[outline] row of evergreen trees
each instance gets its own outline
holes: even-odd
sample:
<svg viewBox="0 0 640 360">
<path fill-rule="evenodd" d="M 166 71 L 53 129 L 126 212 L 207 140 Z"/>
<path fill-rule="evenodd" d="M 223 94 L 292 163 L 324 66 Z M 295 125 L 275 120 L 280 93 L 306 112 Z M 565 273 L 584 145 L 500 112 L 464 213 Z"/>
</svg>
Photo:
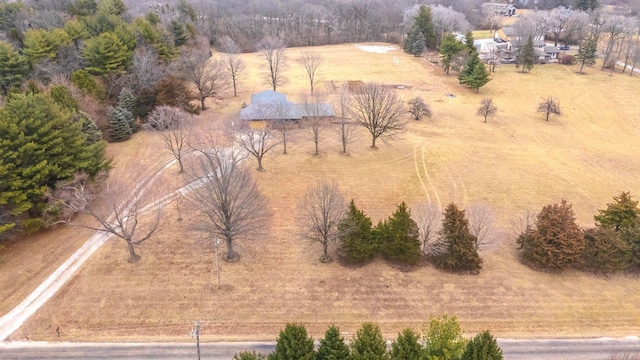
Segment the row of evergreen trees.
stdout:
<svg viewBox="0 0 640 360">
<path fill-rule="evenodd" d="M 629 192 L 623 192 L 613 198 L 613 202 L 608 204 L 606 209 L 601 210 L 594 216 L 596 227 L 582 230 L 575 221 L 575 216 L 571 205 L 564 200 L 560 203 L 544 206 L 535 218 L 535 223 L 525 222 L 523 231 L 517 239 L 523 262 L 537 268 L 559 271 L 571 268 L 603 273 L 612 273 L 640 266 L 640 211 L 637 201 L 633 201 Z"/>
<path fill-rule="evenodd" d="M 458 209 L 456 205 L 452 203 L 448 205 L 444 212 L 444 216 L 438 240 L 434 245 L 438 250 L 425 254 L 421 254 L 421 244 L 418 226 L 415 221 L 411 218 L 410 211 L 404 202 L 399 205 L 394 213 L 386 220 L 381 221 L 374 227 L 371 220 L 362 210 L 358 209 L 352 199 L 345 217 L 338 225 L 338 253 L 343 260 L 352 263 L 364 263 L 374 258 L 377 254 L 381 254 L 387 260 L 395 263 L 410 264 L 415 264 L 419 262 L 422 255 L 427 255 L 434 265 L 446 271 L 476 273 L 480 270 L 482 262 L 476 250 L 477 238 L 470 232 L 468 221 L 463 210 Z"/>
<path fill-rule="evenodd" d="M 455 317 L 444 316 L 440 318 L 431 318 L 429 326 L 420 334 L 409 328 L 400 332 L 395 340 L 388 346 L 378 325 L 371 323 L 364 323 L 355 335 L 348 345 L 337 326 L 330 326 L 326 332 L 324 338 L 320 340 L 316 351 L 313 338 L 308 335 L 305 326 L 301 324 L 289 323 L 279 334 L 274 352 L 266 356 L 260 353 L 244 351 L 236 354 L 233 360 L 421 360 L 494 360 L 503 359 L 502 351 L 489 331 L 484 331 L 468 341 L 463 337 L 461 329 Z"/>
</svg>

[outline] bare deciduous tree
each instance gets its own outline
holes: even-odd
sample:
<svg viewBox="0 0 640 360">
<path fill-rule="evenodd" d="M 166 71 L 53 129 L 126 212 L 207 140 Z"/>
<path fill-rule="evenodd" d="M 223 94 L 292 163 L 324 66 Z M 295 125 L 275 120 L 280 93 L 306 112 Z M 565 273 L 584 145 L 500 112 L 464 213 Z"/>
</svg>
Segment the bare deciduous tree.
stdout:
<svg viewBox="0 0 640 360">
<path fill-rule="evenodd" d="M 323 256 L 319 259 L 323 262 L 329 262 L 331 258 L 328 253 L 328 247 L 338 239 L 338 223 L 343 219 L 346 209 L 344 198 L 336 182 L 328 183 L 319 181 L 318 183 L 309 187 L 298 206 L 301 218 L 300 220 L 301 228 L 305 237 L 311 241 L 320 243 L 323 247 Z"/>
<path fill-rule="evenodd" d="M 541 103 L 539 105 L 537 111 L 539 113 L 544 113 L 546 117 L 546 121 L 549 121 L 550 114 L 561 115 L 560 107 L 558 99 L 552 96 L 548 96 L 547 98 L 543 98 Z"/>
<path fill-rule="evenodd" d="M 390 137 L 394 135 L 405 131 L 406 127 L 406 120 L 403 118 L 406 112 L 403 102 L 394 90 L 386 88 L 382 84 L 370 83 L 362 86 L 355 90 L 353 96 L 353 100 L 350 112 L 352 118 L 367 129 L 370 133 L 372 138 L 372 148 L 376 148 L 376 139 L 383 137 Z"/>
<path fill-rule="evenodd" d="M 139 245 L 149 239 L 158 231 L 164 205 L 163 201 L 153 199 L 147 191 L 148 187 L 136 181 L 134 193 L 123 183 L 98 187 L 89 181 L 88 177 L 83 174 L 78 174 L 71 180 L 59 186 L 52 200 L 57 201 L 69 211 L 63 222 L 70 224 L 113 235 L 125 241 L 129 252 L 128 262 L 133 263 L 139 261 L 140 257 L 135 251 L 135 246 Z M 99 225 L 75 223 L 71 216 L 75 213 L 89 214 Z M 143 217 L 144 213 L 149 213 L 148 217 Z"/>
<path fill-rule="evenodd" d="M 494 226 L 495 214 L 490 206 L 485 203 L 476 203 L 469 206 L 465 211 L 469 222 L 469 230 L 476 237 L 475 248 L 477 250 L 493 242 L 494 238 Z"/>
<path fill-rule="evenodd" d="M 132 91 L 136 94 L 144 88 L 151 87 L 167 76 L 168 72 L 167 67 L 160 61 L 156 50 L 149 46 L 142 46 L 137 47 L 133 55 L 131 73 L 134 79 L 131 84 Z"/>
<path fill-rule="evenodd" d="M 323 95 L 317 92 L 304 98 L 303 103 L 307 117 L 303 120 L 305 128 L 309 138 L 314 142 L 315 148 L 314 156 L 319 156 L 319 143 L 321 135 L 326 127 L 326 118 L 323 117 L 323 102 L 322 104 Z"/>
<path fill-rule="evenodd" d="M 220 46 L 221 50 L 224 54 L 225 61 L 224 61 L 226 70 L 231 80 L 233 88 L 234 97 L 237 96 L 237 83 L 244 77 L 246 70 L 245 64 L 240 57 L 240 47 L 228 36 L 226 36 L 221 39 L 221 44 Z"/>
<path fill-rule="evenodd" d="M 342 153 L 347 154 L 347 145 L 356 140 L 357 138 L 357 130 L 355 125 L 349 117 L 349 112 L 351 100 L 351 95 L 349 91 L 345 86 L 338 91 L 336 98 L 337 103 L 335 107 L 338 111 L 337 117 L 338 117 L 337 131 L 340 137 L 342 148 Z"/>
<path fill-rule="evenodd" d="M 418 97 L 415 97 L 408 102 L 408 112 L 413 115 L 415 120 L 420 120 L 424 117 L 431 117 L 432 113 L 429 105 L 424 102 L 422 98 Z"/>
<path fill-rule="evenodd" d="M 419 203 L 414 206 L 412 210 L 414 220 L 418 226 L 422 247 L 421 251 L 423 255 L 433 256 L 441 254 L 447 250 L 446 244 L 440 240 L 438 234 L 442 224 L 442 212 L 437 205 L 430 203 Z"/>
<path fill-rule="evenodd" d="M 304 67 L 305 72 L 310 83 L 310 92 L 313 96 L 315 85 L 318 79 L 318 69 L 322 62 L 322 57 L 319 52 L 311 51 L 302 51 L 301 57 L 297 59 L 297 62 Z"/>
<path fill-rule="evenodd" d="M 514 238 L 518 238 L 522 234 L 528 234 L 533 231 L 538 212 L 532 208 L 531 204 L 527 204 L 526 208 L 520 213 L 510 220 L 511 231 Z"/>
<path fill-rule="evenodd" d="M 269 127 L 265 127 L 257 129 L 245 124 L 239 131 L 237 138 L 237 142 L 240 147 L 256 158 L 258 165 L 257 171 L 264 171 L 262 163 L 264 155 L 276 146 L 279 143 L 274 139 L 273 132 Z"/>
<path fill-rule="evenodd" d="M 148 117 L 148 122 L 143 126 L 148 130 L 154 130 L 161 131 L 164 147 L 171 152 L 174 157 L 179 163 L 180 173 L 184 173 L 183 158 L 186 150 L 185 146 L 190 136 L 190 129 L 187 125 L 187 113 L 178 108 L 163 105 L 155 108 Z"/>
<path fill-rule="evenodd" d="M 277 91 L 277 87 L 286 84 L 286 79 L 283 73 L 288 68 L 287 59 L 285 52 L 285 43 L 279 38 L 271 36 L 267 36 L 261 40 L 258 46 L 259 51 L 264 57 L 267 62 L 268 70 L 266 77 L 266 83 L 272 87 L 273 91 Z"/>
<path fill-rule="evenodd" d="M 237 148 L 219 148 L 208 145 L 194 147 L 195 156 L 191 159 L 191 165 L 187 167 L 190 181 L 188 185 L 189 192 L 185 196 L 188 201 L 205 219 L 199 222 L 199 230 L 224 239 L 226 246 L 226 260 L 231 261 L 238 260 L 238 255 L 234 250 L 234 246 L 239 239 L 258 235 L 265 227 L 269 212 L 264 198 L 260 193 L 248 169 L 241 164 L 242 160 L 247 156 Z"/>
<path fill-rule="evenodd" d="M 221 99 L 224 92 L 228 89 L 229 81 L 224 65 L 220 60 L 209 61 L 210 57 L 210 50 L 207 48 L 191 48 L 184 51 L 179 62 L 179 70 L 183 78 L 194 85 L 197 91 L 201 106 L 201 110 L 205 110 L 205 100 L 208 98 Z"/>
<path fill-rule="evenodd" d="M 480 103 L 480 106 L 477 111 L 477 115 L 483 117 L 486 124 L 487 120 L 487 119 L 493 116 L 497 113 L 497 108 L 494 104 L 492 98 L 483 98 Z"/>
</svg>

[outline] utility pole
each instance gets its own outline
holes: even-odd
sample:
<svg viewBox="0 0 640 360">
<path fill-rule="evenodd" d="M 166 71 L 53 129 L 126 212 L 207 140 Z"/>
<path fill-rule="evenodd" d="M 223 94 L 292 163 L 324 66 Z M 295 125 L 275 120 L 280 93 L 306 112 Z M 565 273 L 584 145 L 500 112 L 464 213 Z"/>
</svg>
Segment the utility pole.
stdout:
<svg viewBox="0 0 640 360">
<path fill-rule="evenodd" d="M 197 352 L 197 359 L 200 360 L 200 355 L 199 340 L 200 330 L 199 326 L 199 322 L 196 321 L 194 324 L 194 328 L 192 329 L 191 336 L 196 338 Z"/>
<path fill-rule="evenodd" d="M 221 286 L 220 272 L 219 255 L 219 250 L 220 240 L 216 237 L 217 238 L 214 238 L 215 254 L 216 258 L 217 278 L 218 288 L 219 290 Z"/>
</svg>

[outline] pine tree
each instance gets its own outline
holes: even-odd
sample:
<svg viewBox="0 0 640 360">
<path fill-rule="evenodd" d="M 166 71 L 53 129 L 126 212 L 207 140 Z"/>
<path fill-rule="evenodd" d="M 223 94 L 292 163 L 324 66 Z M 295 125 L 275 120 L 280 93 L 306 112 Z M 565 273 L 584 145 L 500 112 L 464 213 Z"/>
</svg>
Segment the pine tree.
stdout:
<svg viewBox="0 0 640 360">
<path fill-rule="evenodd" d="M 419 8 L 418 13 L 414 19 L 415 20 L 415 24 L 420 30 L 424 36 L 425 40 L 425 44 L 428 49 L 436 49 L 436 41 L 435 30 L 432 19 L 432 15 L 431 8 L 422 4 Z"/>
<path fill-rule="evenodd" d="M 349 359 L 350 353 L 349 348 L 346 344 L 343 337 L 340 334 L 339 328 L 335 326 L 330 326 L 325 333 L 325 337 L 320 340 L 316 360 L 344 360 Z"/>
<path fill-rule="evenodd" d="M 390 360 L 421 360 L 423 349 L 419 342 L 420 339 L 419 334 L 410 329 L 406 329 L 399 333 L 397 338 L 391 345 Z"/>
<path fill-rule="evenodd" d="M 279 334 L 274 352 L 268 356 L 268 360 L 315 360 L 315 355 L 313 339 L 308 336 L 304 325 L 289 323 Z"/>
<path fill-rule="evenodd" d="M 607 208 L 604 210 L 598 210 L 598 215 L 593 216 L 597 226 L 607 229 L 613 229 L 617 231 L 632 226 L 640 216 L 640 208 L 638 208 L 638 201 L 633 201 L 630 192 L 622 192 L 618 195 L 613 197 L 614 202 L 607 204 Z"/>
<path fill-rule="evenodd" d="M 59 85 L 52 85 L 50 91 L 50 95 L 53 101 L 63 110 L 74 112 L 78 111 L 78 103 L 73 97 L 71 93 L 65 86 Z"/>
<path fill-rule="evenodd" d="M 444 36 L 442 40 L 440 49 L 440 53 L 442 60 L 442 64 L 443 68 L 448 75 L 449 73 L 452 62 L 456 56 L 458 56 L 463 51 L 465 47 L 463 43 L 456 39 L 455 35 L 449 33 Z"/>
<path fill-rule="evenodd" d="M 118 106 L 123 108 L 131 112 L 133 112 L 135 108 L 136 103 L 136 99 L 131 90 L 125 87 L 123 88 L 122 88 L 118 96 Z"/>
<path fill-rule="evenodd" d="M 119 106 L 115 107 L 111 107 L 108 109 L 109 125 L 109 132 L 111 141 L 118 142 L 126 140 L 130 137 L 133 132 L 133 130 L 130 125 L 133 121 L 133 117 L 132 113 L 125 109 Z"/>
<path fill-rule="evenodd" d="M 404 43 L 403 48 L 404 52 L 408 53 L 412 53 L 413 47 L 414 45 L 417 32 L 421 32 L 420 31 L 418 27 L 414 25 L 408 33 Z"/>
<path fill-rule="evenodd" d="M 0 89 L 2 95 L 7 95 L 12 87 L 19 86 L 22 82 L 28 71 L 28 62 L 26 58 L 13 49 L 12 45 L 0 40 Z"/>
<path fill-rule="evenodd" d="M 502 351 L 494 337 L 487 330 L 475 336 L 467 345 L 465 350 L 460 359 L 463 360 L 502 360 L 503 356 Z"/>
<path fill-rule="evenodd" d="M 174 44 L 176 47 L 180 47 L 186 43 L 188 39 L 185 33 L 184 28 L 182 24 L 175 20 L 172 20 L 171 25 L 171 31 L 173 38 Z"/>
<path fill-rule="evenodd" d="M 117 25 L 113 32 L 116 36 L 126 48 L 129 51 L 133 51 L 137 44 L 137 40 L 135 32 L 132 30 L 131 26 L 125 23 Z"/>
<path fill-rule="evenodd" d="M 132 56 L 132 51 L 128 50 L 127 46 L 112 32 L 105 32 L 96 37 L 88 39 L 85 43 L 82 53 L 83 58 L 87 61 L 87 70 L 92 73 L 98 75 L 104 75 L 125 70 L 131 62 Z"/>
<path fill-rule="evenodd" d="M 47 93 L 24 95 L 14 94 L 0 111 L 0 152 L 0 172 L 4 181 L 0 182 L 0 203 L 10 210 L 13 215 L 19 215 L 28 211 L 32 217 L 40 214 L 44 206 L 44 194 L 59 181 L 69 179 L 77 172 L 84 172 L 92 176 L 108 166 L 104 159 L 105 142 L 89 143 L 81 130 L 81 124 L 72 122 L 70 113 L 61 110 Z"/>
<path fill-rule="evenodd" d="M 415 264 L 420 260 L 420 247 L 419 232 L 417 224 L 411 217 L 406 204 L 402 202 L 390 218 L 385 222 L 381 222 L 374 231 L 375 236 L 379 238 L 380 249 L 382 254 L 387 260 L 404 263 Z"/>
<path fill-rule="evenodd" d="M 417 30 L 413 43 L 411 51 L 412 54 L 417 57 L 421 56 L 424 51 L 425 47 L 425 44 L 426 40 L 422 32 L 418 31 Z"/>
<path fill-rule="evenodd" d="M 86 113 L 82 111 L 79 111 L 74 114 L 73 119 L 74 122 L 79 122 L 82 126 L 82 133 L 85 134 L 87 141 L 91 144 L 97 143 L 102 141 L 102 132 L 97 126 L 94 120 Z"/>
<path fill-rule="evenodd" d="M 29 29 L 24 33 L 23 53 L 27 58 L 29 62 L 32 66 L 42 59 L 45 58 L 55 58 L 55 51 L 52 44 L 51 45 L 45 36 L 46 29 Z"/>
<path fill-rule="evenodd" d="M 534 230 L 520 235 L 517 241 L 521 251 L 522 258 L 525 262 L 537 267 L 558 271 L 578 266 L 580 265 L 585 244 L 585 240 L 581 230 L 576 223 L 572 207 L 565 199 L 559 204 L 545 205 L 538 215 Z"/>
<path fill-rule="evenodd" d="M 477 52 L 477 49 L 474 44 L 474 40 L 473 35 L 471 31 L 468 31 L 465 35 L 465 45 L 469 53 L 476 52 Z"/>
<path fill-rule="evenodd" d="M 424 335 L 423 333 L 425 344 L 424 355 L 427 360 L 452 359 L 459 359 L 466 347 L 467 342 L 462 336 L 462 331 L 456 317 L 448 317 L 446 315 L 440 318 L 430 318 L 429 326 Z"/>
<path fill-rule="evenodd" d="M 479 92 L 479 88 L 487 84 L 490 80 L 488 71 L 483 63 L 479 62 L 474 68 L 473 72 L 465 79 L 465 83 L 471 88 L 476 89 L 476 92 Z M 478 56 L 476 52 L 473 56 Z"/>
<path fill-rule="evenodd" d="M 589 35 L 583 41 L 576 55 L 576 59 L 581 65 L 579 72 L 582 73 L 585 65 L 590 66 L 594 64 L 597 58 L 597 39 L 593 35 Z"/>
<path fill-rule="evenodd" d="M 73 72 L 70 79 L 73 84 L 85 94 L 91 95 L 97 99 L 104 99 L 104 88 L 102 84 L 98 83 L 94 77 L 88 72 L 85 70 L 81 69 Z"/>
<path fill-rule="evenodd" d="M 371 323 L 364 323 L 360 329 L 357 332 L 351 344 L 351 356 L 350 360 L 385 360 L 389 359 L 386 346 L 386 342 L 382 336 L 379 326 Z"/>
<path fill-rule="evenodd" d="M 531 36 L 529 36 L 527 41 L 523 48 L 520 52 L 518 56 L 518 64 L 522 64 L 522 72 L 529 71 L 533 69 L 535 62 L 535 50 L 533 44 L 533 40 Z"/>
<path fill-rule="evenodd" d="M 473 76 L 474 70 L 475 72 L 476 67 L 482 65 L 480 61 L 479 57 L 477 53 L 471 53 L 467 60 L 467 63 L 463 70 L 459 73 L 458 77 L 460 84 L 468 84 L 468 82 Z"/>
<path fill-rule="evenodd" d="M 446 251 L 443 253 L 434 257 L 433 260 L 435 265 L 443 270 L 457 272 L 469 272 L 476 273 L 481 269 L 482 261 L 478 254 L 475 245 L 478 239 L 469 232 L 469 225 L 463 210 L 459 210 L 455 204 L 451 203 L 445 208 L 444 217 L 439 235 L 446 247 Z"/>
<path fill-rule="evenodd" d="M 583 262 L 586 269 L 593 272 L 606 273 L 611 273 L 623 270 L 629 266 L 632 259 L 632 252 L 630 244 L 624 241 L 621 236 L 621 232 L 615 230 L 611 228 L 607 228 L 595 227 L 597 228 L 587 229 L 584 233 L 585 245 L 582 257 Z"/>
<path fill-rule="evenodd" d="M 338 251 L 341 257 L 349 262 L 360 263 L 370 260 L 374 257 L 378 249 L 378 247 L 372 234 L 372 224 L 371 219 L 364 214 L 364 212 L 357 208 L 352 200 L 350 203 L 346 216 L 338 225 L 339 237 L 339 247 Z"/>
</svg>

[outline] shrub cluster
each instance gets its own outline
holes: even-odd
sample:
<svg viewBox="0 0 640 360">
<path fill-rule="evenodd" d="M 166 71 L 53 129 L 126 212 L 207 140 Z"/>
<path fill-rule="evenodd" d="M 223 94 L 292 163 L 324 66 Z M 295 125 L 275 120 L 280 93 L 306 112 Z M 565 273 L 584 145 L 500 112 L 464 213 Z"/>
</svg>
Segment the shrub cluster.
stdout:
<svg viewBox="0 0 640 360">
<path fill-rule="evenodd" d="M 489 331 L 484 331 L 468 341 L 462 335 L 462 331 L 455 317 L 444 316 L 440 318 L 431 318 L 429 326 L 424 328 L 422 335 L 408 328 L 399 333 L 389 348 L 378 325 L 371 323 L 364 323 L 348 344 L 340 333 L 340 329 L 335 326 L 330 326 L 325 333 L 324 339 L 320 339 L 318 347 L 315 351 L 313 338 L 308 335 L 304 324 L 289 323 L 279 334 L 274 352 L 268 355 L 246 351 L 235 354 L 234 360 L 302 360 L 306 359 L 329 360 L 394 360 L 417 359 L 488 360 L 496 360 L 503 359 L 502 351 Z"/>
<path fill-rule="evenodd" d="M 556 271 L 572 268 L 601 273 L 611 273 L 621 271 L 640 264 L 640 211 L 637 201 L 633 201 L 629 192 L 624 192 L 613 198 L 614 202 L 607 204 L 607 208 L 600 211 L 594 216 L 596 227 L 583 230 L 575 223 L 575 216 L 571 206 L 564 200 L 559 204 L 545 205 L 536 218 L 534 226 L 520 234 L 517 240 L 521 254 L 522 261 L 535 267 Z"/>
</svg>

